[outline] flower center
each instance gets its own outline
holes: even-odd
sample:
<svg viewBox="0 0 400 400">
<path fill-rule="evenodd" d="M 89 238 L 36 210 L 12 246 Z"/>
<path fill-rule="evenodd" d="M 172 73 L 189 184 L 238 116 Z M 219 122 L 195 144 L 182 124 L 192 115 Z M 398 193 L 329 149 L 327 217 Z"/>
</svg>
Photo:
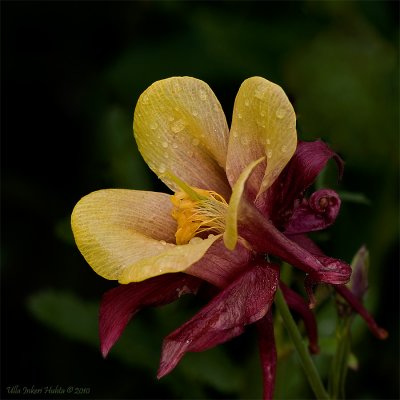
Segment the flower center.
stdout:
<svg viewBox="0 0 400 400">
<path fill-rule="evenodd" d="M 177 222 L 178 226 L 176 234 L 176 242 L 178 245 L 187 243 L 194 237 L 202 233 L 207 232 L 217 234 L 225 232 L 225 218 L 228 206 L 224 198 L 216 192 L 195 188 L 190 188 L 190 191 L 178 191 L 171 197 L 171 201 L 174 207 L 172 211 L 172 216 Z"/>
</svg>

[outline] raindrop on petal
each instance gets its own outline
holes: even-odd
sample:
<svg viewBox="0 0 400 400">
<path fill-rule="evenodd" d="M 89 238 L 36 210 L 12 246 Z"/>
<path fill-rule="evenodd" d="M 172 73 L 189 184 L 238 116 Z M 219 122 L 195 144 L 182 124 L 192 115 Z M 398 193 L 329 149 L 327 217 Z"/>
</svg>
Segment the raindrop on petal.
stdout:
<svg viewBox="0 0 400 400">
<path fill-rule="evenodd" d="M 175 133 L 181 132 L 185 127 L 186 125 L 185 121 L 181 119 L 180 119 L 176 121 L 171 125 L 171 130 Z"/>
<path fill-rule="evenodd" d="M 283 108 L 279 108 L 276 112 L 276 116 L 279 120 L 280 119 L 284 118 L 286 114 L 286 110 Z"/>
</svg>

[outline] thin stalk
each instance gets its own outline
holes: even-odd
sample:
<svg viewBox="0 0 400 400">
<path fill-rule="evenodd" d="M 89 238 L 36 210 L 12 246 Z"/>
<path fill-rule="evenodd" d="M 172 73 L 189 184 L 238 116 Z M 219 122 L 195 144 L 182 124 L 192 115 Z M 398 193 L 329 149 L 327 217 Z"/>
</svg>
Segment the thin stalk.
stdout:
<svg viewBox="0 0 400 400">
<path fill-rule="evenodd" d="M 275 304 L 283 320 L 285 326 L 289 334 L 298 353 L 302 365 L 311 387 L 317 399 L 330 399 L 323 385 L 317 370 L 308 351 L 308 350 L 303 342 L 301 335 L 295 322 L 290 312 L 282 293 L 280 289 L 278 288 L 275 298 Z"/>
</svg>

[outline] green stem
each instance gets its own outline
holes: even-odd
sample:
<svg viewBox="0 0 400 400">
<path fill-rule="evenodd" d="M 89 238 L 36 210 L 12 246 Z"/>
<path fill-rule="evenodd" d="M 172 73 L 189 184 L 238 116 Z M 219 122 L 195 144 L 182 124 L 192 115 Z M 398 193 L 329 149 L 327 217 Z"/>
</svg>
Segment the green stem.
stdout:
<svg viewBox="0 0 400 400">
<path fill-rule="evenodd" d="M 278 288 L 275 299 L 276 306 L 280 314 L 297 351 L 302 365 L 311 387 L 317 399 L 330 399 L 323 385 L 317 370 L 308 351 L 308 350 L 303 342 L 301 335 L 287 305 L 282 293 L 280 289 Z"/>
</svg>

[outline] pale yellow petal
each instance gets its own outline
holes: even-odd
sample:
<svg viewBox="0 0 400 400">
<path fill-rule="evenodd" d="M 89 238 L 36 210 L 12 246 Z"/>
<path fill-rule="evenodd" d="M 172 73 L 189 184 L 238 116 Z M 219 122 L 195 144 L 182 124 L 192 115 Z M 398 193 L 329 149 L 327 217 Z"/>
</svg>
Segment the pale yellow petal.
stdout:
<svg viewBox="0 0 400 400">
<path fill-rule="evenodd" d="M 152 170 L 173 190 L 177 189 L 176 184 L 163 174 L 168 171 L 177 176 L 191 186 L 217 191 L 227 197 L 230 191 L 224 170 L 225 169 L 228 139 L 229 133 L 225 117 L 220 104 L 209 86 L 201 80 L 189 77 L 175 77 L 155 82 L 140 96 L 135 110 L 134 121 L 134 134 L 141 154 Z"/>
<path fill-rule="evenodd" d="M 96 273 L 107 279 L 118 280 L 123 275 L 125 270 L 144 258 L 156 256 L 175 246 L 168 243 L 175 243 L 176 222 L 171 215 L 172 205 L 170 201 L 170 196 L 162 193 L 115 189 L 94 192 L 82 198 L 74 208 L 71 219 L 72 228 L 77 245 L 86 260 Z"/>
<path fill-rule="evenodd" d="M 250 178 L 248 184 L 251 191 L 258 195 L 269 188 L 286 165 L 294 153 L 297 145 L 296 118 L 294 110 L 289 100 L 281 87 L 261 77 L 253 77 L 244 81 L 240 88 L 235 101 L 228 149 L 227 168 L 227 175 L 232 186 L 239 177 L 242 171 L 253 161 L 266 156 L 266 168 L 257 168 Z"/>
<path fill-rule="evenodd" d="M 221 235 L 215 235 L 203 240 L 199 238 L 194 238 L 189 244 L 183 245 L 178 245 L 167 249 L 163 252 L 153 257 L 144 258 L 125 269 L 119 280 L 120 283 L 125 284 L 132 282 L 142 281 L 149 278 L 168 273 L 174 273 L 184 271 L 202 258 L 214 241 L 221 237 Z"/>
<path fill-rule="evenodd" d="M 229 250 L 233 250 L 235 248 L 238 238 L 237 218 L 239 209 L 240 202 L 242 198 L 246 183 L 254 170 L 264 159 L 264 157 L 254 161 L 247 166 L 242 172 L 239 177 L 236 181 L 232 189 L 232 195 L 229 204 L 226 219 L 226 228 L 223 236 L 225 245 Z"/>
</svg>

